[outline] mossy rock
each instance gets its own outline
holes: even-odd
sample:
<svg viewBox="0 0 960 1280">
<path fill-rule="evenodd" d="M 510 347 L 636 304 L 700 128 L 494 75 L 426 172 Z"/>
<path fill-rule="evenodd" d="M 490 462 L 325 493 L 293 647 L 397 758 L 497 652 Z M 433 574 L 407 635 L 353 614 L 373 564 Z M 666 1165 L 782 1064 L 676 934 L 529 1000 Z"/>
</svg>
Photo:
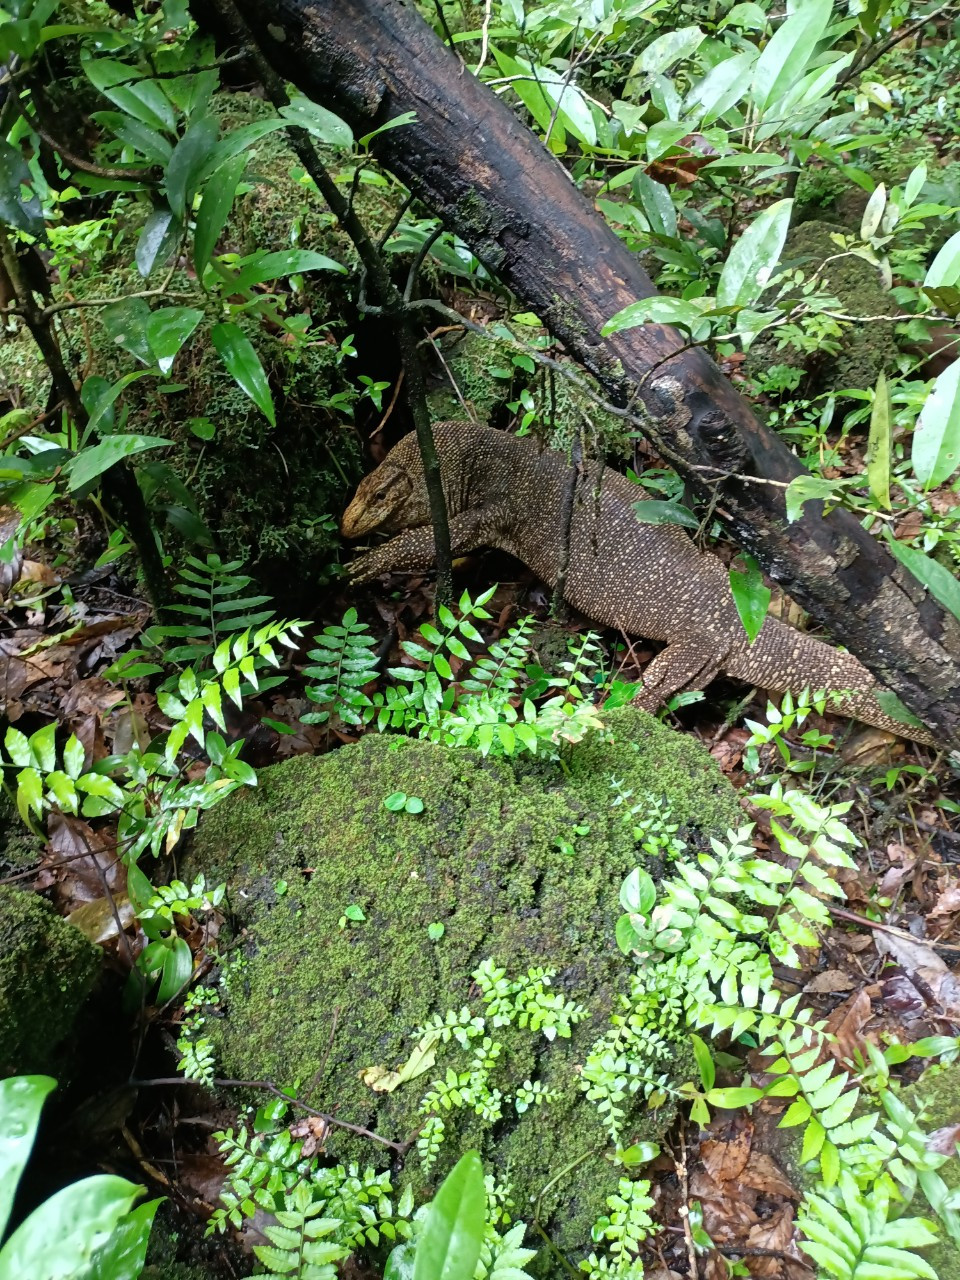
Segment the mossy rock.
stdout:
<svg viewBox="0 0 960 1280">
<path fill-rule="evenodd" d="M 923 1127 L 930 1132 L 960 1124 L 960 1062 L 947 1065 L 939 1064 L 928 1068 L 916 1083 L 903 1091 L 903 1101 L 915 1112 L 924 1109 Z M 911 1216 L 927 1216 L 935 1221 L 941 1239 L 937 1244 L 920 1252 L 935 1272 L 939 1280 L 960 1280 L 960 1248 L 946 1236 L 935 1215 L 928 1207 L 922 1192 L 918 1191 L 916 1199 L 910 1209 Z M 954 1154 L 937 1171 L 950 1190 L 955 1192 L 960 1186 L 960 1160 Z"/>
<path fill-rule="evenodd" d="M 509 1096 L 527 1079 L 557 1090 L 557 1100 L 517 1117 L 511 1105 L 493 1128 L 463 1109 L 444 1115 L 449 1130 L 436 1167 L 424 1178 L 416 1150 L 407 1156 L 403 1179 L 428 1192 L 466 1147 L 477 1147 L 499 1180 L 512 1184 L 516 1216 L 531 1217 L 531 1202 L 568 1166 L 543 1197 L 541 1215 L 564 1248 L 587 1249 L 590 1226 L 616 1185 L 617 1170 L 602 1156 L 606 1137 L 596 1111 L 578 1086 L 577 1070 L 625 988 L 630 972 L 614 941 L 620 884 L 638 860 L 627 807 L 614 801 L 629 792 L 628 806 L 666 800 L 691 843 L 738 823 L 741 813 L 734 793 L 701 747 L 633 708 L 609 713 L 610 734 L 569 750 L 566 773 L 553 763 L 483 758 L 477 753 L 399 737 L 370 735 L 325 757 L 300 757 L 261 772 L 258 789 L 236 794 L 205 816 L 184 873 L 227 883 L 237 926 L 250 930 L 246 967 L 230 975 L 223 1017 L 207 1019 L 226 1075 L 297 1084 L 302 1099 L 397 1142 L 410 1138 L 424 1123 L 417 1107 L 433 1079 L 466 1066 L 467 1056 L 454 1043 L 440 1048 L 434 1070 L 389 1092 L 374 1093 L 358 1076 L 371 1065 L 394 1069 L 411 1055 L 417 1027 L 448 1010 L 484 1011 L 470 974 L 488 957 L 517 978 L 531 965 L 555 968 L 554 991 L 584 1006 L 589 1015 L 563 1040 L 508 1027 L 491 1032 L 504 1046 L 492 1083 Z M 333 1159 L 382 1165 L 391 1151 L 334 1128 L 326 1148 Z M 625 1132 L 630 1141 L 656 1136 L 671 1116 L 666 1106 L 657 1113 L 636 1109 Z M 424 801 L 420 814 L 389 812 L 383 799 L 397 790 Z M 343 919 L 350 905 L 362 910 L 362 922 Z M 427 936 L 431 923 L 445 926 L 438 942 Z"/>
<path fill-rule="evenodd" d="M 0 1074 L 27 1074 L 49 1069 L 54 1062 L 54 1051 L 70 1031 L 80 1009 L 91 990 L 101 965 L 101 953 L 79 930 L 59 917 L 40 895 L 0 885 Z"/>
<path fill-rule="evenodd" d="M 561 376 L 553 377 L 551 386 L 542 365 L 532 371 L 513 364 L 516 348 L 493 331 L 484 334 L 469 331 L 444 336 L 440 341 L 445 375 L 444 382 L 429 392 L 428 400 L 432 415 L 437 420 L 464 418 L 464 403 L 479 422 L 488 423 L 497 419 L 525 388 L 530 390 L 544 420 L 552 417 L 552 430 L 546 433 L 546 441 L 552 448 L 569 449 L 579 434 L 586 455 L 632 458 L 636 439 L 629 422 L 604 410 L 578 386 Z M 495 329 L 512 333 L 519 341 L 529 343 L 540 331 L 513 322 L 499 321 Z M 591 387 L 600 401 L 606 396 L 592 377 L 570 361 L 561 358 L 581 382 Z"/>
<path fill-rule="evenodd" d="M 809 396 L 851 388 L 868 390 L 874 386 L 880 373 L 895 369 L 898 351 L 894 324 L 877 320 L 867 324 L 853 324 L 846 327 L 837 354 L 822 351 L 810 355 L 791 348 L 778 349 L 776 330 L 762 336 L 751 346 L 744 367 L 746 374 L 757 377 L 772 366 L 782 365 L 801 370 L 807 375 L 801 389 Z M 865 316 L 895 315 L 898 309 L 891 295 L 884 289 L 878 270 L 863 259 L 849 253 L 828 264 L 826 260 L 844 252 L 832 236 L 850 234 L 846 226 L 813 220 L 794 228 L 788 235 L 780 262 L 800 266 L 808 278 L 821 269 L 821 291 L 838 298 L 842 314 Z"/>
<path fill-rule="evenodd" d="M 20 818 L 13 800 L 6 792 L 0 790 L 0 873 L 23 871 L 37 866 L 45 846 L 43 839 L 33 834 L 24 824 Z"/>
</svg>

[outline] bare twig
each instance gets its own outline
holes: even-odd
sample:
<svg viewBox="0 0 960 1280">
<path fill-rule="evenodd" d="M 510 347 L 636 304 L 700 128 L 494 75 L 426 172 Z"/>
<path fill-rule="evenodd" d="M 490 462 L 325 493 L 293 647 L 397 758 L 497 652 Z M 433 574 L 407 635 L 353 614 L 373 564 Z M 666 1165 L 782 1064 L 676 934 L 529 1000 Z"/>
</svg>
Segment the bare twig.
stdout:
<svg viewBox="0 0 960 1280">
<path fill-rule="evenodd" d="M 364 1127 L 341 1120 L 335 1116 L 315 1109 L 296 1097 L 281 1089 L 271 1081 L 244 1080 L 217 1078 L 212 1081 L 214 1087 L 223 1088 L 251 1089 L 267 1092 L 319 1119 L 329 1126 L 341 1128 L 390 1148 L 402 1154 L 409 1148 L 410 1142 L 399 1143 L 384 1137 Z M 161 1077 L 148 1079 L 131 1079 L 128 1084 L 134 1088 L 181 1086 L 203 1087 L 200 1082 L 180 1077 Z"/>
</svg>

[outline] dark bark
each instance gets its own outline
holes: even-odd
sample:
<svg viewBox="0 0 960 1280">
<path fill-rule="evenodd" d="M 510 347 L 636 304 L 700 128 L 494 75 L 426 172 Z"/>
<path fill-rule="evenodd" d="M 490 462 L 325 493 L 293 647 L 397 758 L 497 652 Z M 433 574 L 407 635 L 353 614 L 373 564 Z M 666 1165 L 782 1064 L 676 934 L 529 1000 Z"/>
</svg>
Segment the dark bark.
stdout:
<svg viewBox="0 0 960 1280">
<path fill-rule="evenodd" d="M 734 538 L 841 643 L 852 651 L 921 718 L 955 743 L 960 743 L 960 627 L 851 515 L 838 510 L 825 517 L 820 503 L 807 503 L 802 520 L 786 523 L 782 486 L 721 477 L 732 472 L 787 483 L 804 470 L 776 434 L 762 424 L 702 351 L 686 351 L 677 332 L 654 324 L 602 339 L 599 331 L 608 318 L 635 299 L 655 293 L 650 279 L 575 187 L 566 172 L 503 102 L 476 80 L 410 5 L 397 0 L 238 0 L 238 5 L 274 66 L 307 95 L 343 116 L 360 136 L 406 111 L 416 111 L 415 123 L 388 130 L 372 144 L 378 159 L 439 215 L 598 379 L 613 403 L 624 406 L 638 395 L 646 421 L 643 429 L 658 450 L 703 498 L 716 497 L 716 513 Z"/>
</svg>

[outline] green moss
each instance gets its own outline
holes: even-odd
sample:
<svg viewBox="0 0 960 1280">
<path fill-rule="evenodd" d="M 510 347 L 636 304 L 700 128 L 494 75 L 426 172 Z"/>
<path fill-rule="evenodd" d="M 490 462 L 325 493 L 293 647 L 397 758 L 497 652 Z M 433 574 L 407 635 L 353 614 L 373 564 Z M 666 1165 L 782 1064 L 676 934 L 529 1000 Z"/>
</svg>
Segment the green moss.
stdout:
<svg viewBox="0 0 960 1280">
<path fill-rule="evenodd" d="M 867 324 L 856 323 L 846 327 L 837 355 L 822 351 L 809 355 L 788 347 L 778 350 L 776 333 L 763 336 L 751 346 L 744 368 L 753 377 L 775 364 L 804 369 L 808 376 L 805 394 L 811 395 L 848 388 L 868 389 L 874 387 L 880 371 L 888 371 L 896 366 L 897 348 L 894 323 L 875 322 Z M 793 229 L 787 239 L 781 261 L 800 265 L 807 278 L 822 267 L 820 291 L 839 299 L 841 313 L 856 316 L 896 315 L 896 303 L 883 287 L 877 269 L 861 258 L 848 253 L 823 266 L 827 259 L 844 253 L 831 234 L 848 234 L 845 227 L 826 222 L 807 222 Z"/>
<path fill-rule="evenodd" d="M 54 1050 L 69 1032 L 79 1010 L 89 994 L 100 967 L 101 953 L 79 930 L 65 921 L 37 894 L 0 885 L 0 1074 L 39 1072 L 51 1066 Z"/>
<path fill-rule="evenodd" d="M 612 937 L 620 882 L 636 861 L 633 838 L 610 784 L 614 777 L 639 800 L 666 795 L 687 833 L 722 831 L 740 817 L 735 796 L 704 752 L 642 712 L 626 709 L 609 714 L 613 737 L 571 750 L 567 776 L 555 766 L 510 763 L 419 741 L 371 735 L 329 756 L 299 758 L 262 772 L 260 788 L 234 796 L 206 816 L 193 847 L 189 871 L 227 880 L 237 924 L 250 930 L 249 966 L 231 980 L 225 1018 L 208 1021 L 229 1075 L 298 1083 L 302 1097 L 394 1140 L 408 1139 L 419 1127 L 418 1104 L 433 1077 L 466 1064 L 462 1051 L 442 1049 L 435 1071 L 388 1094 L 374 1094 L 358 1077 L 366 1066 L 394 1067 L 410 1056 L 413 1030 L 438 1012 L 467 1005 L 482 1011 L 469 975 L 488 956 L 514 976 L 535 964 L 557 969 L 556 990 L 586 1006 L 589 1016 L 566 1041 L 504 1028 L 503 1071 L 492 1082 L 508 1094 L 527 1077 L 560 1090 L 557 1102 L 490 1128 L 471 1114 L 453 1112 L 436 1179 L 466 1145 L 477 1146 L 500 1178 L 511 1182 L 522 1214 L 554 1175 L 584 1156 L 586 1162 L 553 1185 L 542 1209 L 564 1246 L 582 1247 L 617 1175 L 601 1154 L 605 1132 L 577 1084 L 577 1067 L 602 1029 L 629 973 Z M 384 1160 L 384 1150 L 336 1129 L 327 1147 L 333 1159 Z M 392 814 L 382 800 L 398 789 L 425 801 L 422 815 Z M 669 1114 L 636 1112 L 630 1138 L 653 1136 Z M 340 918 L 351 903 L 363 909 L 364 922 L 341 927 Z M 406 1175 L 422 1186 L 417 1156 L 407 1160 Z M 446 927 L 439 943 L 430 942 L 426 929 L 437 921 Z M 573 855 L 559 845 L 573 840 Z"/>
<path fill-rule="evenodd" d="M 480 422 L 490 422 L 520 395 L 521 389 L 531 390 L 541 421 L 552 419 L 553 427 L 546 440 L 553 448 L 568 449 L 579 431 L 585 451 L 592 456 L 615 455 L 631 458 L 635 442 L 629 425 L 622 419 L 601 409 L 583 390 L 560 375 L 549 380 L 543 365 L 536 365 L 533 374 L 512 364 L 517 347 L 493 334 L 467 333 L 443 336 L 440 343 L 445 368 L 443 382 L 427 395 L 432 414 L 436 420 L 463 418 L 464 402 Z M 519 341 L 530 343 L 531 329 L 500 320 L 497 327 L 509 329 Z M 565 361 L 580 380 L 590 384 L 602 399 L 604 394 L 591 377 L 572 362 Z M 496 371 L 509 371 L 511 377 L 496 376 Z"/>
</svg>

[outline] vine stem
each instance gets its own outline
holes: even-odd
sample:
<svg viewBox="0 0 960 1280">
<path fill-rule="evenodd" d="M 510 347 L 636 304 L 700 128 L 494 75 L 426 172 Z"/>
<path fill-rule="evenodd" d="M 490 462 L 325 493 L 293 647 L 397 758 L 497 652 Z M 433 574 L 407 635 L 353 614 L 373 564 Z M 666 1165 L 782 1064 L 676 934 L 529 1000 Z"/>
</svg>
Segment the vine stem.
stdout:
<svg viewBox="0 0 960 1280">
<path fill-rule="evenodd" d="M 81 434 L 90 420 L 72 376 L 67 369 L 51 320 L 36 304 L 32 291 L 24 279 L 14 246 L 5 230 L 0 227 L 0 259 L 12 286 L 20 313 L 47 367 L 57 395 Z M 154 612 L 158 617 L 166 597 L 166 586 L 163 566 L 149 515 L 136 477 L 127 462 L 121 461 L 101 476 L 101 488 L 105 498 L 118 512 L 137 549 L 146 588 Z"/>
<path fill-rule="evenodd" d="M 420 450 L 434 535 L 438 604 L 449 604 L 452 599 L 452 559 L 448 517 L 438 456 L 426 399 L 426 384 L 419 355 L 418 341 L 408 304 L 394 283 L 383 257 L 367 230 L 321 160 L 308 131 L 298 126 L 291 126 L 288 132 L 290 144 L 336 218 L 352 242 L 387 317 L 393 326 L 404 372 L 408 399 Z M 290 102 L 283 83 L 262 51 L 249 27 L 232 0 L 213 0 L 217 13 L 231 37 L 250 55 L 268 97 L 278 111 Z"/>
</svg>

